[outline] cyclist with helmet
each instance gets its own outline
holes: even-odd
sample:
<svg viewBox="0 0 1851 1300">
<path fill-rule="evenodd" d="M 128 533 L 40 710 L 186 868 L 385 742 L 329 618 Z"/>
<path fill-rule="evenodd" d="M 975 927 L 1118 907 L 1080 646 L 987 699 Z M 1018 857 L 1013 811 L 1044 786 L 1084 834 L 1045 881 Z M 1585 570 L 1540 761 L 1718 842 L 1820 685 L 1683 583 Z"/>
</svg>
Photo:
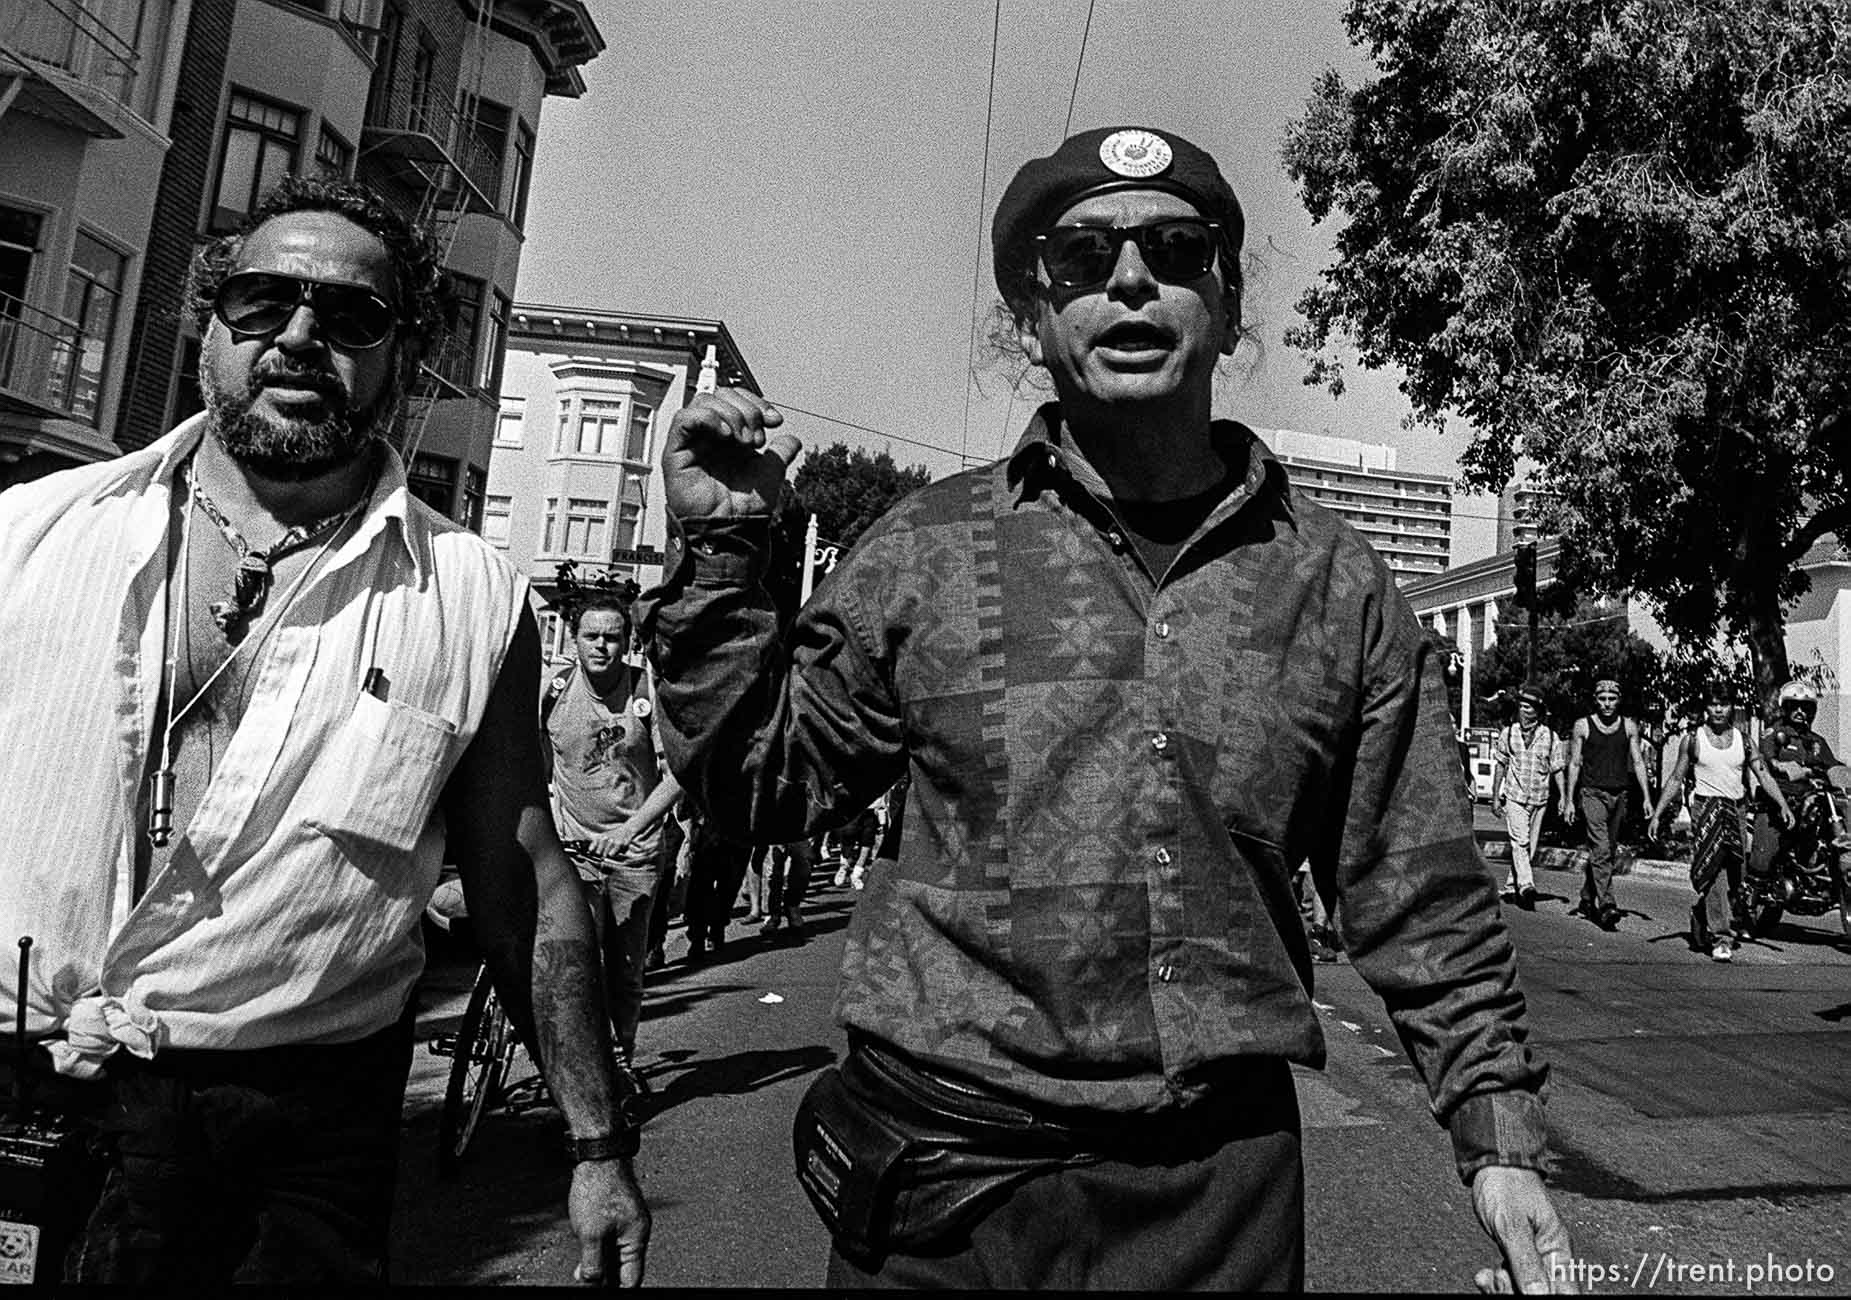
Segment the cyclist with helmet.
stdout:
<svg viewBox="0 0 1851 1300">
<path fill-rule="evenodd" d="M 1818 696 L 1812 685 L 1797 679 L 1782 685 L 1776 697 L 1777 720 L 1762 733 L 1760 753 L 1772 770 L 1786 804 L 1797 814 L 1809 772 L 1823 775 L 1839 762 L 1826 740 L 1810 727 L 1818 710 Z M 1781 842 L 1781 825 L 1772 803 L 1764 798 L 1757 803 L 1748 871 L 1757 875 L 1765 875 Z M 1832 801 L 1835 833 L 1843 849 L 1845 817 L 1840 797 L 1834 794 Z"/>
</svg>

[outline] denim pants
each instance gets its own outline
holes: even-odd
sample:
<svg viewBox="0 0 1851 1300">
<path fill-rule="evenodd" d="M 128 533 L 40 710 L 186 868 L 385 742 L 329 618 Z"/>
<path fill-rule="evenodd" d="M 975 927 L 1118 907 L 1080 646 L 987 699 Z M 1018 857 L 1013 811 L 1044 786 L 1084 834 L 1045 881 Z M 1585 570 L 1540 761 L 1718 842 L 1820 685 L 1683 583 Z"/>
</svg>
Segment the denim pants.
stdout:
<svg viewBox="0 0 1851 1300">
<path fill-rule="evenodd" d="M 1627 791 L 1583 786 L 1579 792 L 1579 804 L 1589 843 L 1584 882 L 1581 892 L 1583 906 L 1602 912 L 1615 908 L 1611 885 L 1619 836 L 1626 812 Z"/>
<path fill-rule="evenodd" d="M 1543 805 L 1531 805 L 1507 798 L 1504 807 L 1504 817 L 1510 845 L 1513 885 L 1519 891 L 1534 888 L 1533 853 L 1534 841 L 1540 830 L 1541 822 L 1545 809 Z"/>
<path fill-rule="evenodd" d="M 653 853 L 647 860 L 633 864 L 598 863 L 596 880 L 582 880 L 594 919 L 594 937 L 600 953 L 607 1004 L 616 1043 L 627 1058 L 633 1053 L 644 993 L 644 973 L 653 897 L 659 880 L 659 865 Z"/>
</svg>

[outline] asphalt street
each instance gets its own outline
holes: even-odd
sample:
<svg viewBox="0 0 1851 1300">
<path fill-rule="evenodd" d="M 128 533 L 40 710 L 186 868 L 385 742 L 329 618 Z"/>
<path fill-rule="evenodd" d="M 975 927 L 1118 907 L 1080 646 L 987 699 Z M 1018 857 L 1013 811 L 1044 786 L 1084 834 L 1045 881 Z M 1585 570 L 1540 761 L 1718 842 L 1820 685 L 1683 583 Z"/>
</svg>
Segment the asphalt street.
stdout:
<svg viewBox="0 0 1851 1300">
<path fill-rule="evenodd" d="M 1644 863 L 1616 884 L 1625 920 L 1614 934 L 1567 915 L 1579 876 L 1547 867 L 1537 874 L 1544 901 L 1534 914 L 1507 908 L 1538 1049 L 1553 1068 L 1548 1094 L 1556 1197 L 1576 1243 L 1582 1290 L 1845 1295 L 1851 1288 L 1851 1030 L 1851 947 L 1827 920 L 1798 919 L 1719 966 L 1687 945 L 1688 889 L 1673 866 Z M 771 943 L 736 926 L 724 960 L 691 966 L 680 959 L 679 933 L 650 989 L 638 1058 L 656 1090 L 638 1169 L 656 1219 L 647 1282 L 653 1286 L 810 1287 L 819 1283 L 828 1242 L 791 1174 L 789 1120 L 809 1077 L 843 1050 L 830 1010 L 845 924 L 856 895 L 824 886 L 803 944 Z M 1297 1072 L 1305 1127 L 1310 1290 L 1457 1292 L 1491 1256 L 1441 1130 L 1378 1002 L 1347 963 L 1317 967 L 1316 998 L 1329 1046 L 1326 1070 Z M 456 1178 L 437 1177 L 433 1142 L 446 1060 L 421 1051 L 407 1103 L 394 1272 L 399 1283 L 528 1284 L 565 1282 L 576 1254 L 565 1227 L 559 1117 L 545 1104 L 489 1115 Z M 455 1026 L 470 972 L 452 954 L 438 953 L 421 991 L 421 1040 Z"/>
</svg>

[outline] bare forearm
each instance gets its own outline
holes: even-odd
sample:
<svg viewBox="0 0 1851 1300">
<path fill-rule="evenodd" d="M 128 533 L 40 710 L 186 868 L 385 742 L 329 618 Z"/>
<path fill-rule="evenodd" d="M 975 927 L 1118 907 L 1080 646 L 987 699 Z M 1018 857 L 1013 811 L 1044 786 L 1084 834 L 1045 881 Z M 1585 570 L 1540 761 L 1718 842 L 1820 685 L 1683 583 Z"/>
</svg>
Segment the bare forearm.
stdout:
<svg viewBox="0 0 1851 1300">
<path fill-rule="evenodd" d="M 615 1111 L 609 1064 L 611 1059 L 609 1020 L 603 1001 L 603 985 L 584 900 L 562 859 L 560 870 L 539 897 L 532 970 L 532 997 L 535 1029 L 533 1046 L 545 1079 L 573 1138 L 603 1137 L 613 1131 Z"/>
</svg>

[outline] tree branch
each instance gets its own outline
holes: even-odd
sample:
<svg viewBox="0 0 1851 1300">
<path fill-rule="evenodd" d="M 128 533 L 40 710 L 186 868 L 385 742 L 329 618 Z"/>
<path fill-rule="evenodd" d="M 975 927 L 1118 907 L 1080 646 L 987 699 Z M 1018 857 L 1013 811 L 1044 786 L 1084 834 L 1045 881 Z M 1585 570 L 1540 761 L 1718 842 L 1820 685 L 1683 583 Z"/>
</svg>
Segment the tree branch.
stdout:
<svg viewBox="0 0 1851 1300">
<path fill-rule="evenodd" d="M 1801 526 L 1782 552 L 1782 561 L 1788 565 L 1798 564 L 1816 541 L 1828 533 L 1836 533 L 1843 537 L 1847 526 L 1851 526 L 1851 506 L 1837 505 L 1821 511 Z"/>
</svg>

